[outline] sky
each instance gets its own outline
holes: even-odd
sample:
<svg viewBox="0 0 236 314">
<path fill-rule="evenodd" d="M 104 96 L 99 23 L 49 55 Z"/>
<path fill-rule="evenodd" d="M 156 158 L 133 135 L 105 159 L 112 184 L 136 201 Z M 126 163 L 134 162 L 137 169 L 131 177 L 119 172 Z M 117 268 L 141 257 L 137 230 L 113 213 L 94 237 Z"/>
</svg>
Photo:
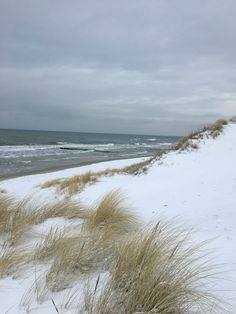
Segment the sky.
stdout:
<svg viewBox="0 0 236 314">
<path fill-rule="evenodd" d="M 180 135 L 221 118 L 226 118 L 236 115 L 236 0 L 230 0 L 88 0 L 42 0 L 38 1 L 26 0 L 0 0 L 0 128 L 9 128 L 70 131 L 175 135 Z"/>
</svg>

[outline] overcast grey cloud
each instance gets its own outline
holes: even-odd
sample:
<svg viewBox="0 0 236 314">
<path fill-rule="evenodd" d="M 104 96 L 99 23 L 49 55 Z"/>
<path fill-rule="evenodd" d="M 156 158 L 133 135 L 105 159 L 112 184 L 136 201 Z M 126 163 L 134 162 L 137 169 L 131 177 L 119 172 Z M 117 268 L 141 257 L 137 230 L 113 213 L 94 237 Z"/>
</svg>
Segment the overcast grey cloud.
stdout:
<svg viewBox="0 0 236 314">
<path fill-rule="evenodd" d="M 0 128 L 14 128 L 60 130 L 150 134 L 180 134 L 221 117 L 229 117 L 236 114 L 236 0 L 208 0 L 204 1 L 188 0 L 95 0 L 91 1 L 69 0 L 43 0 L 39 1 L 25 0 L 0 0 Z"/>
</svg>

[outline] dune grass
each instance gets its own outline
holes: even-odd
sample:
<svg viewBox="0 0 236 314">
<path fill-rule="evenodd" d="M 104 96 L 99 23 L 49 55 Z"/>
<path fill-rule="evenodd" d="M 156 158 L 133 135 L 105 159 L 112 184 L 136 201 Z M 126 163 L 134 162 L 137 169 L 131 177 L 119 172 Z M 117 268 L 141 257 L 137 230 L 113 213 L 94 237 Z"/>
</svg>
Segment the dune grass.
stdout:
<svg viewBox="0 0 236 314">
<path fill-rule="evenodd" d="M 29 204 L 29 200 L 27 199 L 17 202 L 12 199 L 12 198 L 0 196 L 0 234 L 3 234 L 7 236 L 7 239 L 10 245 L 14 245 L 21 237 L 22 235 L 29 227 L 35 219 L 35 214 L 28 211 Z"/>
<path fill-rule="evenodd" d="M 43 189 L 47 188 L 56 187 L 59 191 L 66 192 L 70 195 L 75 193 L 80 192 L 87 186 L 95 183 L 102 177 L 109 176 L 113 176 L 119 174 L 131 174 L 136 175 L 140 173 L 145 173 L 153 160 L 154 160 L 154 156 L 144 161 L 137 163 L 121 168 L 109 168 L 105 170 L 94 172 L 87 172 L 83 174 L 64 179 L 56 179 L 48 181 L 42 184 L 41 187 Z"/>
<path fill-rule="evenodd" d="M 0 199 L 0 236 L 7 238 L 8 244 L 13 245 L 21 236 L 32 223 L 35 218 L 35 214 L 28 211 L 27 210 L 29 206 L 29 200 L 27 199 L 18 202 L 11 198 L 1 194 Z"/>
<path fill-rule="evenodd" d="M 19 201 L 14 200 L 8 197 L 2 196 L 0 198 L 0 234 L 6 236 L 9 245 L 13 246 L 18 244 L 22 239 L 22 237 L 30 231 L 33 225 L 37 225 L 42 223 L 50 218 L 63 217 L 67 219 L 85 219 L 88 214 L 88 210 L 81 204 L 68 199 L 61 201 L 56 202 L 52 204 L 47 204 L 39 205 L 34 203 L 30 198 Z"/>
<path fill-rule="evenodd" d="M 34 260 L 39 262 L 48 261 L 53 258 L 56 254 L 56 253 L 63 241 L 61 240 L 64 238 L 65 234 L 65 230 L 61 230 L 56 227 L 57 228 L 51 228 L 49 232 L 44 236 L 40 243 L 36 246 L 33 258 Z"/>
<path fill-rule="evenodd" d="M 48 234 L 43 237 L 41 243 L 36 246 L 33 252 L 24 251 L 23 247 L 7 242 L 3 245 L 0 254 L 0 278 L 12 274 L 16 274 L 27 265 L 47 264 L 49 269 L 42 280 L 44 287 L 37 281 L 37 288 L 43 296 L 45 291 L 57 292 L 72 286 L 77 282 L 86 278 L 97 276 L 97 280 L 92 293 L 88 293 L 85 299 L 89 313 L 95 314 L 118 313 L 122 314 L 141 313 L 190 313 L 193 308 L 197 309 L 196 313 L 207 313 L 210 307 L 215 305 L 214 301 L 203 285 L 210 275 L 209 269 L 201 260 L 198 247 L 189 247 L 186 235 L 179 226 L 174 223 L 158 223 L 152 228 L 144 228 L 133 213 L 125 204 L 124 199 L 119 191 L 111 191 L 91 207 L 85 211 L 81 204 L 75 204 L 68 199 L 59 204 L 58 211 L 56 205 L 36 207 L 31 218 L 29 208 L 32 212 L 32 205 L 28 204 L 29 199 L 12 205 L 12 199 L 2 198 L 0 215 L 6 222 L 7 230 L 16 236 L 31 225 L 53 217 L 63 216 L 67 219 L 83 219 L 77 234 L 55 228 L 50 230 Z M 104 287 L 100 287 L 100 274 L 107 273 L 107 278 Z M 9 208 L 14 210 L 9 222 Z M 27 238 L 24 239 L 27 248 Z M 95 291 L 99 292 L 95 298 Z M 19 227 L 16 226 L 19 219 Z"/>
<path fill-rule="evenodd" d="M 140 232 L 132 233 L 125 237 L 118 247 L 117 255 L 110 270 L 110 276 L 105 286 L 95 302 L 89 306 L 91 313 L 101 314 L 116 313 L 122 314 L 141 313 L 190 313 L 194 309 L 196 313 L 208 313 L 214 308 L 216 312 L 219 309 L 217 300 L 203 289 L 205 280 L 211 277 L 211 268 L 200 262 L 201 258 L 195 253 L 199 253 L 199 247 L 190 247 L 186 246 L 186 240 L 184 235 L 178 227 L 172 228 L 169 224 L 164 225 L 160 223 L 156 227 L 151 230 L 144 230 Z"/>
<path fill-rule="evenodd" d="M 124 198 L 119 190 L 114 190 L 105 195 L 98 203 L 94 205 L 92 210 L 90 212 L 89 219 L 86 220 L 83 227 L 90 232 L 97 229 L 101 231 L 108 237 L 116 235 L 121 235 L 131 231 L 137 228 L 138 223 L 136 218 L 125 205 Z"/>
<path fill-rule="evenodd" d="M 40 211 L 41 213 L 41 206 L 36 206 L 32 204 L 30 199 L 26 199 L 17 202 L 13 202 L 10 208 L 10 212 L 9 219 L 7 226 L 7 230 L 6 230 L 9 235 L 9 236 L 8 240 L 11 246 L 17 245 L 17 243 L 20 243 L 26 233 L 29 232 L 33 224 L 34 225 L 40 223 L 39 216 Z"/>
<path fill-rule="evenodd" d="M 224 128 L 224 126 L 228 124 L 227 120 L 221 119 L 217 121 L 213 124 L 208 127 L 210 134 L 213 138 L 215 138 L 219 136 L 222 132 Z"/>
<path fill-rule="evenodd" d="M 101 238 L 99 234 L 95 234 L 88 236 L 75 236 L 65 237 L 58 241 L 56 248 L 54 252 L 53 261 L 51 266 L 46 276 L 46 284 L 47 288 L 54 292 L 62 290 L 66 288 L 78 280 L 82 278 L 83 275 L 92 273 L 101 267 L 100 265 L 104 259 L 109 258 L 109 248 L 106 242 Z"/>
<path fill-rule="evenodd" d="M 63 217 L 69 219 L 73 219 L 77 218 L 78 219 L 82 219 L 86 218 L 88 214 L 87 212 L 87 208 L 82 204 L 77 202 L 73 202 L 73 201 L 69 199 L 64 199 L 66 200 L 59 201 L 52 204 L 50 204 L 46 205 L 44 209 L 40 212 L 38 212 L 38 222 L 42 222 L 50 218 Z"/>
<path fill-rule="evenodd" d="M 178 150 L 183 151 L 187 149 L 198 149 L 198 144 L 194 141 L 201 139 L 204 135 L 205 134 L 208 136 L 210 136 L 215 139 L 217 137 L 221 134 L 224 128 L 224 126 L 228 124 L 227 120 L 221 119 L 219 120 L 218 120 L 214 123 L 210 125 L 206 126 L 199 130 L 194 132 L 190 132 L 187 136 L 182 137 L 176 144 L 174 147 L 175 150 Z"/>
<path fill-rule="evenodd" d="M 16 249 L 13 248 L 9 246 L 7 242 L 6 242 L 1 245 L 0 252 L 0 278 L 2 278 L 6 277 L 10 275 L 17 274 L 22 270 L 23 266 L 26 266 L 28 262 L 30 257 L 29 256 L 24 250 Z"/>
<path fill-rule="evenodd" d="M 124 204 L 124 201 L 119 191 L 112 191 L 106 195 L 89 211 L 87 216 L 82 225 L 80 234 L 77 236 L 70 236 L 58 237 L 58 234 L 53 234 L 48 237 L 47 243 L 42 247 L 41 252 L 48 256 L 45 250 L 51 252 L 53 246 L 54 254 L 54 260 L 50 269 L 47 275 L 47 285 L 51 290 L 56 291 L 61 289 L 81 274 L 87 274 L 100 269 L 107 269 L 109 263 L 112 259 L 115 253 L 117 244 L 122 236 L 137 229 L 138 225 L 137 219 L 128 209 Z"/>
<path fill-rule="evenodd" d="M 7 197 L 4 196 L 4 197 L 0 195 L 0 234 L 5 233 L 6 229 L 6 227 L 9 217 L 9 208 L 11 203 L 11 199 Z"/>
<path fill-rule="evenodd" d="M 87 184 L 91 184 L 97 181 L 97 179 L 100 174 L 101 173 L 97 173 L 87 172 L 86 173 L 81 175 L 77 175 L 67 179 L 56 179 L 48 181 L 41 185 L 41 188 L 44 189 L 44 188 L 57 187 L 60 191 L 66 190 L 71 194 L 81 191 Z"/>
</svg>

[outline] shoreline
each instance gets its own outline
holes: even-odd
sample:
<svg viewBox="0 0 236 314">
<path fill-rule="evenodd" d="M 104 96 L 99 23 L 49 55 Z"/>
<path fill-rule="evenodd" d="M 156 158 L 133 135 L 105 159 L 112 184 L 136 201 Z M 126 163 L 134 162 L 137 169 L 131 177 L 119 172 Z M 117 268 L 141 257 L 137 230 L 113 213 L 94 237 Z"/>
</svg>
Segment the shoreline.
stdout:
<svg viewBox="0 0 236 314">
<path fill-rule="evenodd" d="M 135 159 L 152 157 L 154 155 L 144 155 L 146 156 L 128 157 L 122 157 L 106 159 L 96 161 L 84 162 L 74 165 L 67 165 L 48 167 L 44 169 L 32 170 L 27 171 L 12 175 L 0 176 L 0 182 L 1 182 L 12 179 L 34 175 L 42 174 L 46 174 L 69 169 L 78 168 L 94 164 L 98 164 L 100 163 L 113 161 L 120 160 Z"/>
</svg>

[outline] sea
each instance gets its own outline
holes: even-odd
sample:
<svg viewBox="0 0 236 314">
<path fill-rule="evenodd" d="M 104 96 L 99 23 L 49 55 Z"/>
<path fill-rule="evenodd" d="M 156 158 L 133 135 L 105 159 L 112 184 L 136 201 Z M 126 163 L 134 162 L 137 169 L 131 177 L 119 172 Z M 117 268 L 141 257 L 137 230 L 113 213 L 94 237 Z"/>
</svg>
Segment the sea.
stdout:
<svg viewBox="0 0 236 314">
<path fill-rule="evenodd" d="M 23 130 L 0 129 L 0 178 L 17 176 L 69 167 L 84 165 L 89 163 L 109 160 L 150 156 L 170 146 L 177 141 L 179 137 L 173 136 L 114 134 L 91 133 L 71 132 L 43 131 Z"/>
</svg>

